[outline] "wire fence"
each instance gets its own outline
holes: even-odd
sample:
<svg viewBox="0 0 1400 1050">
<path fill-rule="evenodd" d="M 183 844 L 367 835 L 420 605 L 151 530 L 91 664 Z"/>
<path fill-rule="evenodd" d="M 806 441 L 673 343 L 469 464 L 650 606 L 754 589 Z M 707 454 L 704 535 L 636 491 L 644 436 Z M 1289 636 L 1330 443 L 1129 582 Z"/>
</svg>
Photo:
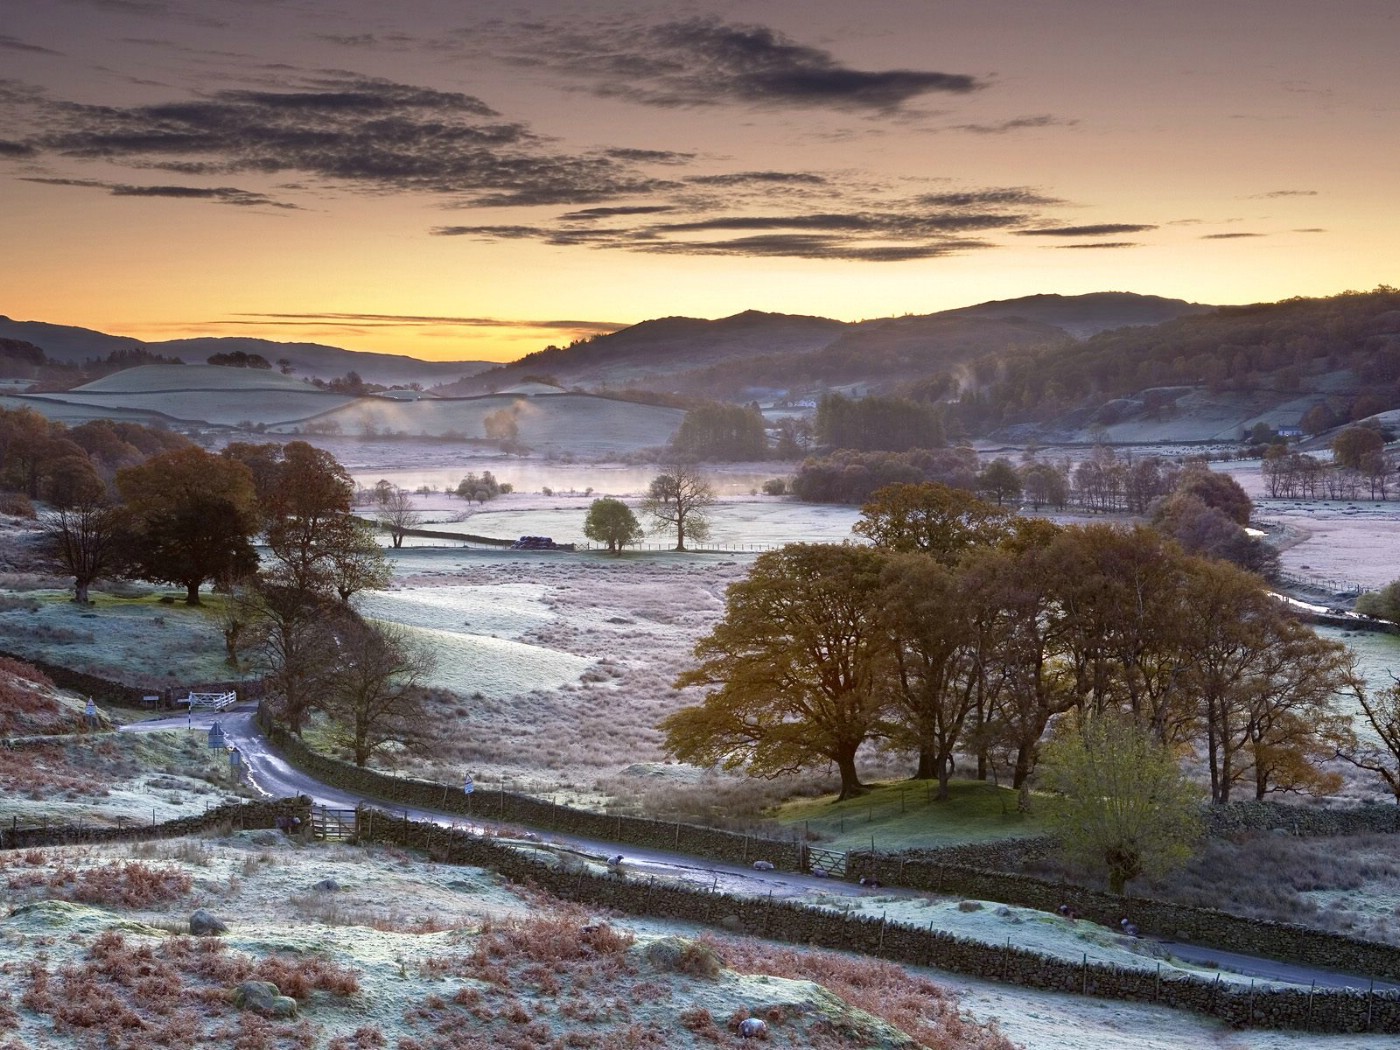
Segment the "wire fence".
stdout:
<svg viewBox="0 0 1400 1050">
<path fill-rule="evenodd" d="M 1317 575 L 1287 571 L 1278 573 L 1280 582 L 1291 586 L 1326 592 L 1339 596 L 1354 596 L 1363 593 L 1366 589 L 1359 582 L 1355 581 Z"/>
</svg>

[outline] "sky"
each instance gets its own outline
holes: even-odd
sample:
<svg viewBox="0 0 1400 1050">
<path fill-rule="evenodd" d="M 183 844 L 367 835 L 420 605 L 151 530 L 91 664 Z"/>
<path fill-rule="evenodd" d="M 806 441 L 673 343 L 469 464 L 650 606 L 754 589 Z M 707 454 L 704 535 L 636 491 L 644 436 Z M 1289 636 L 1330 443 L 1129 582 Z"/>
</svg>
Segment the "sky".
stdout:
<svg viewBox="0 0 1400 1050">
<path fill-rule="evenodd" d="M 852 320 L 919 313 L 1026 295 L 1123 290 L 1222 304 L 1327 294 L 1400 282 L 1400 5 L 1390 0 L 769 0 L 633 3 L 535 0 L 0 0 L 0 314 L 151 339 L 246 335 L 448 360 L 506 359 L 660 316 L 721 317 L 750 309 Z"/>
</svg>

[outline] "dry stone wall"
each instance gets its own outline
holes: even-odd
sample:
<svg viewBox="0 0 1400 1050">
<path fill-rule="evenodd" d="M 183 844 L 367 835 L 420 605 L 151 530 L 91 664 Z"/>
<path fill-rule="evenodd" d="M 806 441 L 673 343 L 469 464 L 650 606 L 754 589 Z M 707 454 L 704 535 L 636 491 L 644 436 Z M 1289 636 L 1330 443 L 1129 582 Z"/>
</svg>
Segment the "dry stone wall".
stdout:
<svg viewBox="0 0 1400 1050">
<path fill-rule="evenodd" d="M 92 844 L 182 837 L 231 827 L 236 830 L 278 827 L 278 818 L 297 817 L 305 824 L 310 820 L 311 799 L 300 797 L 266 802 L 232 803 L 211 809 L 201 814 L 157 824 L 135 824 L 118 827 L 91 825 L 57 825 L 38 827 L 19 827 L 15 821 L 8 828 L 0 824 L 0 849 L 17 849 L 76 844 Z"/>
<path fill-rule="evenodd" d="M 703 890 L 564 869 L 488 839 L 435 825 L 399 819 L 385 813 L 364 811 L 361 815 L 359 839 L 427 851 L 446 862 L 486 868 L 541 887 L 562 898 L 633 914 L 699 923 L 796 944 L 859 953 L 905 964 L 927 966 L 1033 988 L 1113 999 L 1158 1003 L 1215 1017 L 1235 1027 L 1291 1028 L 1325 1032 L 1400 1033 L 1400 993 L 1296 989 L 1258 989 L 1162 973 L 1056 959 L 1011 946 L 999 947 L 960 938 L 935 929 L 839 915 L 789 902 L 754 898 L 734 898 Z"/>
<path fill-rule="evenodd" d="M 1083 917 L 1113 928 L 1126 916 L 1144 933 L 1166 939 L 1400 982 L 1400 947 L 1365 941 L 1295 925 L 1247 919 L 1216 911 L 1142 898 L 1128 897 L 991 869 L 991 865 L 1031 851 L 1049 849 L 1049 840 L 1035 839 L 920 853 L 890 854 L 854 851 L 847 856 L 846 879 L 870 876 L 884 884 L 1053 911 L 1061 904 L 1070 905 Z M 321 780 L 359 794 L 399 804 L 524 825 L 599 841 L 669 850 L 732 864 L 766 859 L 782 870 L 807 870 L 807 855 L 803 842 L 766 839 L 684 824 L 585 812 L 509 792 L 479 793 L 468 798 L 459 788 L 395 777 L 343 763 L 311 751 L 300 740 L 274 727 L 270 734 L 290 762 Z M 1250 819 L 1266 824 L 1278 817 L 1266 803 Z M 1318 826 L 1341 827 L 1346 824 L 1318 819 Z M 1383 816 L 1361 818 L 1383 824 Z"/>
</svg>

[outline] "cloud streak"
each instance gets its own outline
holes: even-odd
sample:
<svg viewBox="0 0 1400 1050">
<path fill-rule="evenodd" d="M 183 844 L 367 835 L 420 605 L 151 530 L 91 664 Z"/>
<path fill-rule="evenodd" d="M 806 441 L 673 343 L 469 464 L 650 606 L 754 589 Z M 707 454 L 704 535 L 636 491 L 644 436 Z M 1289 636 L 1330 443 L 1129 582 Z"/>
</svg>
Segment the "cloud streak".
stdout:
<svg viewBox="0 0 1400 1050">
<path fill-rule="evenodd" d="M 970 123 L 954 125 L 954 129 L 985 135 L 1000 135 L 1022 130 L 1059 126 L 1069 127 L 1078 125 L 1079 121 L 1075 119 L 1058 118 L 1050 115 L 1037 115 L 1015 118 L 993 123 Z"/>
<path fill-rule="evenodd" d="M 306 81 L 283 90 L 222 90 L 193 100 L 134 107 L 99 106 L 73 103 L 40 103 L 39 130 L 21 144 L 39 153 L 200 176 L 297 174 L 350 188 L 374 192 L 405 191 L 454 195 L 464 203 L 491 205 L 590 203 L 655 190 L 665 182 L 640 173 L 636 165 L 606 155 L 561 153 L 519 123 L 508 121 L 476 97 L 369 78 L 340 75 Z"/>
<path fill-rule="evenodd" d="M 542 22 L 497 28 L 492 54 L 504 46 L 506 60 L 547 70 L 584 84 L 595 95 L 656 107 L 693 108 L 732 105 L 779 108 L 825 108 L 873 114 L 896 112 L 917 98 L 931 94 L 967 94 L 986 86 L 982 80 L 969 74 L 910 69 L 858 70 L 842 63 L 828 51 L 798 42 L 764 25 L 725 22 L 714 17 L 700 17 L 646 26 L 611 23 L 564 27 Z"/>
<path fill-rule="evenodd" d="M 572 154 L 470 95 L 349 74 L 285 77 L 272 86 L 217 89 L 193 98 L 136 106 L 79 104 L 11 91 L 15 104 L 29 111 L 29 138 L 0 141 L 0 157 L 49 166 L 88 162 L 164 174 L 166 178 L 115 180 L 25 173 L 32 182 L 102 191 L 117 197 L 203 201 L 231 206 L 294 209 L 297 195 L 339 190 L 423 195 L 453 209 L 526 208 L 497 220 L 444 223 L 429 230 L 430 235 L 657 254 L 893 262 L 934 258 L 994 246 L 982 238 L 991 233 L 1029 232 L 1044 236 L 1093 236 L 1149 229 L 1143 226 L 1048 227 L 1046 211 L 1066 203 L 1030 187 L 978 187 L 910 193 L 905 182 L 892 187 L 849 173 L 775 169 L 688 172 L 696 153 L 606 146 Z M 792 47 L 815 63 L 808 52 L 759 33 L 759 54 Z M 239 185 L 260 178 L 268 185 Z"/>
<path fill-rule="evenodd" d="M 1144 232 L 1156 229 L 1156 225 L 1144 224 L 1094 224 L 1092 225 L 1063 226 L 1029 229 L 1017 231 L 1017 235 L 1032 237 L 1095 237 Z"/>
<path fill-rule="evenodd" d="M 538 320 L 451 316 L 327 312 L 323 313 L 243 313 L 235 316 L 248 319 L 208 321 L 200 323 L 216 325 L 301 324 L 309 325 L 352 324 L 379 327 L 417 327 L 421 326 L 533 330 L 555 330 L 576 333 L 607 334 L 626 327 L 628 323 L 581 320 Z"/>
<path fill-rule="evenodd" d="M 279 201 L 264 194 L 232 187 L 201 187 L 174 185 L 137 185 L 90 180 L 42 177 L 22 177 L 20 181 L 57 186 L 102 189 L 114 196 L 198 200 L 243 207 L 264 206 L 290 210 L 299 210 L 297 205 Z"/>
</svg>

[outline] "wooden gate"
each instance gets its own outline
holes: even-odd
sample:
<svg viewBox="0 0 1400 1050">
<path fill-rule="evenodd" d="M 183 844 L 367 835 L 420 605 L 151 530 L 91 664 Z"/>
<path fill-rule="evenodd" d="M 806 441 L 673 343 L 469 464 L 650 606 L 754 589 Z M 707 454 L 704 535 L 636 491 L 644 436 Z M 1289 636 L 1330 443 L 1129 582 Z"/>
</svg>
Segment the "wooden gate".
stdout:
<svg viewBox="0 0 1400 1050">
<path fill-rule="evenodd" d="M 810 846 L 803 846 L 803 869 L 811 873 L 821 872 L 828 876 L 839 878 L 845 878 L 847 871 L 847 853 Z"/>
<path fill-rule="evenodd" d="M 325 841 L 343 841 L 355 837 L 357 829 L 357 811 L 353 809 L 334 809 L 322 806 L 318 806 L 311 809 L 311 824 L 312 834 L 315 839 Z"/>
</svg>

